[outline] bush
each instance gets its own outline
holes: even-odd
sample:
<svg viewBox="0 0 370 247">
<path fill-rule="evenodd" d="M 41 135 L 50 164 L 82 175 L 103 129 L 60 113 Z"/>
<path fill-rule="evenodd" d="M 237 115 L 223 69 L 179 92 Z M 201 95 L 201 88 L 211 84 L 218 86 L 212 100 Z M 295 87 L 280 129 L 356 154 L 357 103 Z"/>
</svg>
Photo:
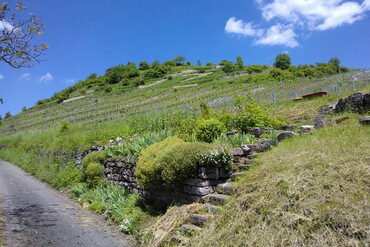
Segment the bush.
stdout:
<svg viewBox="0 0 370 247">
<path fill-rule="evenodd" d="M 95 187 L 103 184 L 104 182 L 104 166 L 100 165 L 102 164 L 95 163 L 91 162 L 93 163 L 89 163 L 84 171 L 85 179 L 87 183 L 88 183 L 90 187 Z"/>
<path fill-rule="evenodd" d="M 174 189 L 185 179 L 193 176 L 196 171 L 198 166 L 222 166 L 226 167 L 230 165 L 232 160 L 230 151 L 228 146 L 197 142 L 193 143 L 187 143 L 176 137 L 169 137 L 163 141 L 152 145 L 142 151 L 142 155 L 139 157 L 136 170 L 139 183 L 149 188 L 158 185 L 163 185 L 167 188 Z"/>
<path fill-rule="evenodd" d="M 161 176 L 162 168 L 160 162 L 163 156 L 168 153 L 173 149 L 177 149 L 177 147 L 185 142 L 177 137 L 169 137 L 164 140 L 160 142 L 154 144 L 146 148 L 142 151 L 137 163 L 136 170 L 137 177 L 142 185 L 149 187 L 155 185 L 159 182 L 162 181 Z"/>
<path fill-rule="evenodd" d="M 104 159 L 108 157 L 107 156 L 106 153 L 102 151 L 97 151 L 99 152 L 93 152 L 85 156 L 82 161 L 82 170 L 84 170 L 86 169 L 88 164 L 93 163 L 99 163 L 103 162 Z"/>
<path fill-rule="evenodd" d="M 223 132 L 225 128 L 223 124 L 219 120 L 215 119 L 203 119 L 198 121 L 195 131 L 196 137 L 199 141 L 207 142 L 209 143 Z"/>
</svg>

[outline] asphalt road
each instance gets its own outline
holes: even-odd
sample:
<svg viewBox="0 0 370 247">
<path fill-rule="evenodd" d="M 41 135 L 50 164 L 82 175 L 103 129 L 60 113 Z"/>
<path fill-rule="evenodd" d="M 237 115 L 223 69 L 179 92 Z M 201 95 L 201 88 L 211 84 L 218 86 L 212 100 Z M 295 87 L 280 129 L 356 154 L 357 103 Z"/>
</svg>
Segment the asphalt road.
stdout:
<svg viewBox="0 0 370 247">
<path fill-rule="evenodd" d="M 5 242 L 5 246 L 12 247 L 72 247 L 76 246 L 81 247 L 110 246 L 108 247 L 123 246 L 137 246 L 132 237 L 115 231 L 113 227 L 108 225 L 102 218 L 82 208 L 80 205 L 31 176 L 18 167 L 8 162 L 0 160 L 0 206 L 4 210 L 0 210 L 0 216 L 5 219 L 6 225 L 0 226 Z"/>
</svg>

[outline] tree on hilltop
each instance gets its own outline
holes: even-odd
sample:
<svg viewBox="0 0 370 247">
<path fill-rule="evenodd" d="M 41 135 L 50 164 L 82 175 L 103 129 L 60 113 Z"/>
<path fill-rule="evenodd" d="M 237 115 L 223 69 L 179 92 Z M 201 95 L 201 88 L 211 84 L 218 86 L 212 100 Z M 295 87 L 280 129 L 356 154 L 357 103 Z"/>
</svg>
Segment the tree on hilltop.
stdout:
<svg viewBox="0 0 370 247">
<path fill-rule="evenodd" d="M 245 66 L 244 65 L 242 57 L 238 56 L 237 56 L 236 60 L 236 64 L 235 65 L 240 69 L 241 69 Z"/>
<path fill-rule="evenodd" d="M 179 55 L 173 59 L 174 63 L 175 61 L 177 65 L 180 65 L 184 63 L 185 61 L 185 57 L 181 55 Z"/>
<path fill-rule="evenodd" d="M 0 6 L 0 60 L 8 64 L 13 68 L 30 67 L 36 62 L 41 62 L 40 58 L 44 53 L 48 46 L 44 44 L 35 44 L 35 37 L 42 35 L 45 28 L 41 22 L 42 20 L 31 14 L 30 14 L 28 18 L 16 20 L 16 12 L 20 12 L 26 9 L 21 2 L 18 2 L 15 7 L 10 7 L 8 2 L 3 2 Z"/>
<path fill-rule="evenodd" d="M 273 66 L 282 70 L 284 70 L 288 69 L 291 63 L 291 59 L 288 54 L 284 53 L 280 53 L 282 54 L 278 54 L 275 59 L 275 64 L 274 62 Z"/>
</svg>

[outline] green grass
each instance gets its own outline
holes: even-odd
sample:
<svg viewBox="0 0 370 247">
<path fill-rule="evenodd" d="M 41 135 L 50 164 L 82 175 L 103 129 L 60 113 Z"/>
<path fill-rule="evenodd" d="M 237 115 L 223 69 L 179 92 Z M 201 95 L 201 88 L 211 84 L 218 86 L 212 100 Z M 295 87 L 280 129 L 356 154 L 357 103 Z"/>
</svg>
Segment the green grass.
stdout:
<svg viewBox="0 0 370 247">
<path fill-rule="evenodd" d="M 312 135 L 303 136 L 286 140 L 278 146 L 261 156 L 257 164 L 241 179 L 236 188 L 236 193 L 215 219 L 209 223 L 201 234 L 189 241 L 188 246 L 368 246 L 370 242 L 369 231 L 370 218 L 369 211 L 369 186 L 370 176 L 369 172 L 370 128 L 358 124 L 358 116 L 351 118 L 339 125 L 335 125 L 321 129 Z"/>
</svg>

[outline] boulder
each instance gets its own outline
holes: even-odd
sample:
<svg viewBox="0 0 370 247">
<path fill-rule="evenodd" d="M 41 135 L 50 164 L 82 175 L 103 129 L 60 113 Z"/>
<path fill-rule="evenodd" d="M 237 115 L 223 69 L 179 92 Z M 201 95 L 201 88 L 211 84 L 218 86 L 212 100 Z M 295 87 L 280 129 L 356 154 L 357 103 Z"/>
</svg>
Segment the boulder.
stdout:
<svg viewBox="0 0 370 247">
<path fill-rule="evenodd" d="M 281 125 L 280 128 L 281 130 L 288 131 L 293 131 L 295 127 L 295 125 L 293 124 L 289 124 L 287 125 Z"/>
<path fill-rule="evenodd" d="M 285 139 L 292 137 L 296 135 L 293 131 L 285 131 L 281 132 L 277 137 L 277 140 L 280 142 Z"/>
<path fill-rule="evenodd" d="M 245 157 L 251 153 L 252 151 L 253 150 L 249 147 L 247 146 L 249 145 L 241 145 L 241 147 L 240 147 L 243 153 L 244 158 Z"/>
<path fill-rule="evenodd" d="M 315 127 L 312 125 L 303 125 L 302 127 L 301 125 L 300 132 L 298 133 L 302 134 L 306 134 L 313 133 L 315 131 Z"/>
<path fill-rule="evenodd" d="M 359 120 L 359 123 L 363 125 L 370 125 L 370 116 L 361 116 Z"/>
<path fill-rule="evenodd" d="M 349 97 L 340 99 L 336 105 L 333 112 L 337 113 L 345 111 L 354 111 L 360 113 L 362 113 L 370 111 L 370 95 L 368 92 L 367 94 L 361 93 L 355 93 L 350 96 Z"/>
<path fill-rule="evenodd" d="M 257 142 L 257 152 L 263 152 L 267 150 L 272 148 L 273 144 L 272 146 L 272 140 L 265 140 Z"/>
<path fill-rule="evenodd" d="M 256 127 L 258 128 L 250 128 L 246 131 L 249 133 L 253 135 L 258 138 L 263 134 L 263 130 L 264 129 L 260 128 Z"/>
<path fill-rule="evenodd" d="M 244 154 L 243 150 L 241 149 L 243 148 L 233 148 L 232 153 L 233 156 L 243 156 Z"/>
</svg>

